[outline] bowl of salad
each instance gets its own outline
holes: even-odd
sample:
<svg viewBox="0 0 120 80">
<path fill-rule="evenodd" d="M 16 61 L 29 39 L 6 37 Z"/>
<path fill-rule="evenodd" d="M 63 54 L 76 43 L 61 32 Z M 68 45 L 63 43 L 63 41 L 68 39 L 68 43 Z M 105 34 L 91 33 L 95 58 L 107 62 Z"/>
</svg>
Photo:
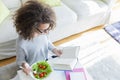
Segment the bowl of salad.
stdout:
<svg viewBox="0 0 120 80">
<path fill-rule="evenodd" d="M 32 68 L 32 76 L 37 80 L 41 80 L 49 76 L 52 71 L 52 69 L 50 65 L 47 61 L 40 61 L 35 63 L 31 66 Z"/>
</svg>

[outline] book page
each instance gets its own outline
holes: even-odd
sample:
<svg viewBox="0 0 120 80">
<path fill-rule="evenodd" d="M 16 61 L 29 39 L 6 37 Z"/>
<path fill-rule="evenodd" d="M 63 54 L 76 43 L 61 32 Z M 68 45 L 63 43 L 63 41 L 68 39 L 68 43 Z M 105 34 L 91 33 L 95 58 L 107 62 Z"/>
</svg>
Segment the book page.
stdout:
<svg viewBox="0 0 120 80">
<path fill-rule="evenodd" d="M 70 72 L 70 80 L 86 80 L 83 72 Z"/>
<path fill-rule="evenodd" d="M 65 75 L 66 75 L 66 80 L 71 80 L 70 78 L 72 77 L 73 78 L 75 77 L 75 78 L 78 78 L 78 77 L 76 77 L 76 75 L 78 76 L 78 75 L 80 75 L 80 79 L 74 79 L 74 80 L 87 80 L 86 74 L 84 70 L 84 68 L 75 68 L 72 71 L 69 71 L 69 70 L 65 71 Z M 70 73 L 71 73 L 71 77 L 70 77 Z M 80 73 L 80 74 L 76 74 L 76 73 Z M 84 79 L 81 79 L 81 78 L 84 78 Z M 73 73 L 70 72 L 73 72 Z M 74 73 L 75 73 L 75 74 Z M 72 74 L 73 74 L 73 75 Z"/>
<path fill-rule="evenodd" d="M 64 59 L 66 58 L 58 58 L 60 57 L 56 58 L 48 61 L 50 62 L 48 63 L 51 63 L 54 69 L 65 70 L 72 70 L 76 64 L 77 62 L 77 57 L 76 59 L 74 58 L 72 59 L 71 57 L 70 59 L 68 58 Z"/>
<path fill-rule="evenodd" d="M 62 56 L 61 54 L 60 58 L 77 58 L 77 57 L 79 53 L 80 46 L 66 46 L 68 47 L 64 47 L 62 50 Z"/>
<path fill-rule="evenodd" d="M 65 59 L 57 58 L 53 60 L 55 61 L 51 63 L 58 64 L 62 64 L 66 65 L 64 64 L 68 65 L 73 64 L 71 63 L 76 62 L 77 59 L 72 58 L 74 59 L 70 58 L 71 59 Z"/>
<path fill-rule="evenodd" d="M 76 64 L 77 63 L 77 59 L 59 59 L 61 58 L 57 59 L 57 60 L 53 62 L 53 67 L 54 69 L 67 70 L 72 70 Z"/>
</svg>

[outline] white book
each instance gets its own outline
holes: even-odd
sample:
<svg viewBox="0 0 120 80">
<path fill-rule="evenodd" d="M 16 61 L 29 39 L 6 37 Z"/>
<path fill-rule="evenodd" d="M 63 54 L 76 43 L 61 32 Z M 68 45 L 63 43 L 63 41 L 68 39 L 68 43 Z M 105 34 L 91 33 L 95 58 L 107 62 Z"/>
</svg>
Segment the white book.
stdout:
<svg viewBox="0 0 120 80">
<path fill-rule="evenodd" d="M 70 80 L 86 80 L 83 72 L 70 72 Z"/>
<path fill-rule="evenodd" d="M 77 58 L 79 53 L 80 46 L 66 46 L 68 47 L 63 47 L 62 51 L 62 55 L 61 56 L 54 59 L 49 60 L 48 63 L 49 61 L 52 65 L 54 69 L 65 70 L 72 70 L 77 62 Z"/>
</svg>

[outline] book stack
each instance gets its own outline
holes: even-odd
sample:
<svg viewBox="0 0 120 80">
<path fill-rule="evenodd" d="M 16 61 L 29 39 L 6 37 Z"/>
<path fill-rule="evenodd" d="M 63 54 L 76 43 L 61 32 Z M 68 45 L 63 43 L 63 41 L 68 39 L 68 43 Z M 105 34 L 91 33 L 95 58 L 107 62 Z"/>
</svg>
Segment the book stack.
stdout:
<svg viewBox="0 0 120 80">
<path fill-rule="evenodd" d="M 85 72 L 83 68 L 77 68 L 73 69 L 71 72 L 70 70 L 66 71 L 65 70 L 66 80 L 87 80 Z"/>
</svg>

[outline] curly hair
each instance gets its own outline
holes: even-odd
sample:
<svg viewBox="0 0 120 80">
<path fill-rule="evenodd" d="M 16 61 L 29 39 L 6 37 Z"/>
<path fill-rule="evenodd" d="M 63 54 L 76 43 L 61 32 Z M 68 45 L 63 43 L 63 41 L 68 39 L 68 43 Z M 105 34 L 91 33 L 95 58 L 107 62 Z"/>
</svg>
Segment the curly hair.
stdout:
<svg viewBox="0 0 120 80">
<path fill-rule="evenodd" d="M 55 27 L 56 23 L 56 17 L 54 12 L 50 6 L 46 4 L 40 3 L 42 2 L 34 1 L 27 1 L 22 7 L 18 9 L 13 17 L 14 21 L 14 25 L 15 25 L 17 33 L 22 36 L 25 40 L 27 39 L 29 40 L 33 38 L 34 36 L 34 32 L 36 31 L 35 28 L 36 28 L 41 24 L 48 23 L 50 24 L 49 28 L 52 29 Z"/>
</svg>

